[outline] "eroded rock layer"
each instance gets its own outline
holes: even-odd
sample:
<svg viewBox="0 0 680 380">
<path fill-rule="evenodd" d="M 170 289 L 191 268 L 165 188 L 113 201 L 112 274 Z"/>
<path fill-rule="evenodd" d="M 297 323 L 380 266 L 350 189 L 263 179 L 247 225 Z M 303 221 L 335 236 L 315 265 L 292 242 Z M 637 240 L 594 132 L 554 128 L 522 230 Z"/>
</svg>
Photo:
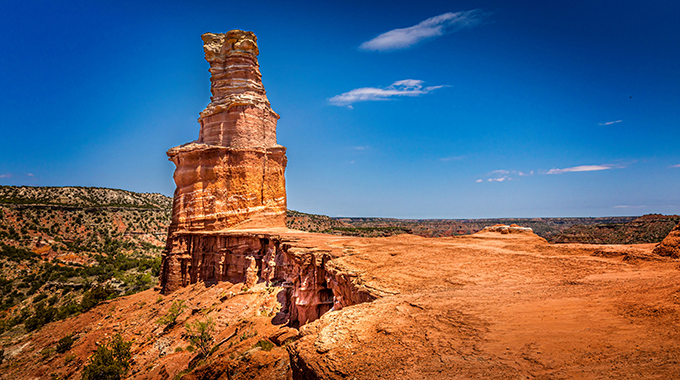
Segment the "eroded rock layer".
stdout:
<svg viewBox="0 0 680 380">
<path fill-rule="evenodd" d="M 680 258 L 680 224 L 678 224 L 667 236 L 666 238 L 654 248 L 653 253 L 662 256 L 667 256 L 675 258 Z"/>
<path fill-rule="evenodd" d="M 238 227 L 284 227 L 286 215 L 285 169 L 287 163 L 285 147 L 278 145 L 276 139 L 276 124 L 279 117 L 271 108 L 262 84 L 257 57 L 259 53 L 256 36 L 251 32 L 233 30 L 223 34 L 206 33 L 202 36 L 206 60 L 210 63 L 212 102 L 200 113 L 199 122 L 201 127 L 198 140 L 169 150 L 167 154 L 176 167 L 174 179 L 177 186 L 174 196 L 172 222 L 169 235 L 179 231 L 212 231 Z"/>
<path fill-rule="evenodd" d="M 263 282 L 273 286 L 279 286 L 285 289 L 279 300 L 282 306 L 278 323 L 287 323 L 291 326 L 297 327 L 317 319 L 329 310 L 339 310 L 348 306 L 373 300 L 379 297 L 357 284 L 357 276 L 330 263 L 332 258 L 331 254 L 321 249 L 297 246 L 292 242 L 275 235 L 262 232 L 247 233 L 242 231 L 232 231 L 221 233 L 178 233 L 172 241 L 164 260 L 161 280 L 164 292 L 170 292 L 197 282 L 203 282 L 208 286 L 219 282 L 242 283 L 246 289 Z"/>
</svg>

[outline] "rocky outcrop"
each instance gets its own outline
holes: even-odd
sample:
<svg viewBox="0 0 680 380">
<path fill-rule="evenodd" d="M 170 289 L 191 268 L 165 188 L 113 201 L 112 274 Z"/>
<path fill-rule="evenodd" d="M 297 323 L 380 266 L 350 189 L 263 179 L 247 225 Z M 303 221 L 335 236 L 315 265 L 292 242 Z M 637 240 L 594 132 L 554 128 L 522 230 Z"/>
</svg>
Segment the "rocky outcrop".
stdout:
<svg viewBox="0 0 680 380">
<path fill-rule="evenodd" d="M 242 283 L 245 290 L 261 283 L 281 287 L 281 310 L 275 319 L 295 328 L 317 319 L 329 310 L 337 310 L 350 305 L 373 300 L 376 296 L 357 288 L 357 276 L 348 274 L 335 266 L 326 266 L 333 256 L 327 250 L 295 245 L 294 239 L 285 239 L 270 232 L 274 230 L 286 231 L 285 148 L 276 143 L 276 124 L 279 117 L 270 107 L 261 79 L 257 58 L 258 52 L 255 34 L 234 29 L 226 34 L 203 34 L 205 56 L 210 65 L 212 95 L 210 104 L 199 115 L 200 133 L 197 141 L 170 149 L 167 154 L 177 167 L 174 177 L 177 187 L 174 195 L 172 220 L 164 253 L 160 283 L 162 292 L 166 294 L 199 281 L 209 286 L 221 282 Z"/>
<path fill-rule="evenodd" d="M 667 236 L 665 239 L 654 248 L 653 253 L 662 256 L 667 256 L 675 258 L 680 258 L 680 224 L 678 224 Z"/>
<path fill-rule="evenodd" d="M 253 32 L 233 30 L 225 34 L 207 33 L 203 35 L 205 56 L 210 65 L 212 95 L 210 104 L 199 114 L 200 131 L 198 140 L 169 150 L 167 154 L 176 167 L 174 179 L 177 186 L 173 202 L 173 216 L 170 233 L 185 231 L 214 231 L 238 227 L 285 227 L 286 215 L 285 169 L 287 161 L 284 147 L 276 143 L 276 124 L 279 117 L 271 108 L 262 84 L 257 57 L 259 53 Z"/>
<path fill-rule="evenodd" d="M 533 234 L 533 230 L 528 227 L 522 227 L 516 224 L 508 225 L 497 224 L 497 225 L 485 227 L 481 232 L 494 232 L 504 234 L 511 234 L 518 233 L 529 234 Z"/>
<path fill-rule="evenodd" d="M 294 242 L 283 237 L 262 232 L 247 232 L 235 230 L 230 232 L 199 234 L 195 233 L 178 233 L 173 240 L 174 244 L 166 254 L 164 258 L 161 282 L 165 293 L 202 281 L 208 286 L 219 282 L 242 283 L 246 289 L 263 282 L 273 286 L 280 286 L 285 290 L 279 300 L 281 304 L 281 311 L 277 318 L 278 322 L 297 327 L 317 319 L 329 310 L 339 310 L 347 306 L 374 300 L 377 296 L 359 285 L 358 277 L 330 263 L 332 256 L 329 252 L 314 248 L 296 246 Z"/>
</svg>

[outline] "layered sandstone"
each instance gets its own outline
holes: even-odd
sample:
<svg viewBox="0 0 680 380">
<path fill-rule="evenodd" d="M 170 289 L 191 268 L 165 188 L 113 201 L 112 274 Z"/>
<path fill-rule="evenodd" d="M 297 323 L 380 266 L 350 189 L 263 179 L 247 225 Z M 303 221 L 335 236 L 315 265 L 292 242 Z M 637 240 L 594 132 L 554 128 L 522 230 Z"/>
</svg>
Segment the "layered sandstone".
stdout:
<svg viewBox="0 0 680 380">
<path fill-rule="evenodd" d="M 372 301 L 379 296 L 357 284 L 357 276 L 332 263 L 333 254 L 329 248 L 319 248 L 297 243 L 296 232 L 285 232 L 281 235 L 272 234 L 264 230 L 234 230 L 230 231 L 203 233 L 189 232 L 176 234 L 165 254 L 161 281 L 166 292 L 173 291 L 197 283 L 203 283 L 208 286 L 223 282 L 243 284 L 244 288 L 251 288 L 260 282 L 283 288 L 279 301 L 281 305 L 278 322 L 297 327 L 317 319 L 330 310 L 338 310 L 355 304 Z"/>
<path fill-rule="evenodd" d="M 375 299 L 369 292 L 355 290 L 354 277 L 333 266 L 326 265 L 332 258 L 327 251 L 297 245 L 272 233 L 278 230 L 285 232 L 286 213 L 285 172 L 286 163 L 285 148 L 276 143 L 276 123 L 279 117 L 271 108 L 262 83 L 257 58 L 259 52 L 253 32 L 234 30 L 224 34 L 203 34 L 205 56 L 210 65 L 212 95 L 210 104 L 200 114 L 200 133 L 197 141 L 170 149 L 167 154 L 177 167 L 174 177 L 177 186 L 173 203 L 173 211 L 160 279 L 162 290 L 166 294 L 192 284 L 242 283 L 244 288 L 251 288 L 260 283 L 279 286 L 285 290 L 281 295 L 280 322 L 296 327 L 317 319 L 327 311 Z"/>
<path fill-rule="evenodd" d="M 287 206 L 285 186 L 286 149 L 276 142 L 276 125 L 279 115 L 272 110 L 262 83 L 257 57 L 259 53 L 256 36 L 251 32 L 233 30 L 223 34 L 207 33 L 203 35 L 205 57 L 210 65 L 212 100 L 199 116 L 200 131 L 198 140 L 169 150 L 167 154 L 176 167 L 174 178 L 176 186 L 173 202 L 172 222 L 169 229 L 161 277 L 161 285 L 164 292 L 170 292 L 187 285 L 200 281 L 210 284 L 221 281 L 242 282 L 247 286 L 274 279 L 263 274 L 263 260 L 274 247 L 238 233 L 225 235 L 221 232 L 247 228 L 285 228 Z"/>
<path fill-rule="evenodd" d="M 666 238 L 654 248 L 653 253 L 662 256 L 667 256 L 675 258 L 680 258 L 680 224 L 678 224 L 667 236 Z"/>
<path fill-rule="evenodd" d="M 272 110 L 262 83 L 257 57 L 259 53 L 256 36 L 251 32 L 233 30 L 224 34 L 207 33 L 203 35 L 205 56 L 210 66 L 212 95 L 210 104 L 199 114 L 200 131 L 198 140 L 172 149 L 167 152 L 170 159 L 177 167 L 173 177 L 177 186 L 174 196 L 172 222 L 169 234 L 179 231 L 214 231 L 238 227 L 285 227 L 286 210 L 285 171 L 287 160 L 284 147 L 276 143 L 276 125 L 279 115 Z"/>
</svg>

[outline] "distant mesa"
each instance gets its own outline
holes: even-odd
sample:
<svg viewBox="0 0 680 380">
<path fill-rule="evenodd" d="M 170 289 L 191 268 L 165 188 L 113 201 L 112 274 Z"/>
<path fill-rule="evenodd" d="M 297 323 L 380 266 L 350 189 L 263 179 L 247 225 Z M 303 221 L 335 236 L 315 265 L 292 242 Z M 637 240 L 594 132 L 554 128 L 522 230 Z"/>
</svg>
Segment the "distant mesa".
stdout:
<svg viewBox="0 0 680 380">
<path fill-rule="evenodd" d="M 680 258 L 680 224 L 678 224 L 667 236 L 662 242 L 657 245 L 653 251 L 653 253 L 662 256 L 668 256 L 674 258 Z"/>
</svg>

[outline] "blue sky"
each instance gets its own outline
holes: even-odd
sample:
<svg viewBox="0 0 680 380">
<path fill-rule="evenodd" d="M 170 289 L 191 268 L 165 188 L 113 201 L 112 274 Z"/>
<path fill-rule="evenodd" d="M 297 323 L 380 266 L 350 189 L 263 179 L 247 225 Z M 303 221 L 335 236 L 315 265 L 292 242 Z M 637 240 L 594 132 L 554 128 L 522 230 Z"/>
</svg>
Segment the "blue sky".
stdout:
<svg viewBox="0 0 680 380">
<path fill-rule="evenodd" d="M 0 184 L 61 186 L 72 185 L 109 187 L 172 195 L 174 166 L 165 156 L 166 149 L 197 139 L 199 127 L 196 119 L 210 99 L 208 66 L 203 57 L 201 33 L 241 29 L 254 31 L 259 38 L 261 72 L 273 108 L 280 116 L 277 141 L 288 148 L 287 190 L 290 209 L 336 216 L 378 216 L 408 218 L 454 218 L 636 215 L 648 213 L 680 214 L 680 26 L 675 19 L 680 12 L 680 2 L 586 1 L 555 2 L 537 1 L 338 1 L 334 2 L 228 1 L 5 1 L 0 12 Z"/>
</svg>

